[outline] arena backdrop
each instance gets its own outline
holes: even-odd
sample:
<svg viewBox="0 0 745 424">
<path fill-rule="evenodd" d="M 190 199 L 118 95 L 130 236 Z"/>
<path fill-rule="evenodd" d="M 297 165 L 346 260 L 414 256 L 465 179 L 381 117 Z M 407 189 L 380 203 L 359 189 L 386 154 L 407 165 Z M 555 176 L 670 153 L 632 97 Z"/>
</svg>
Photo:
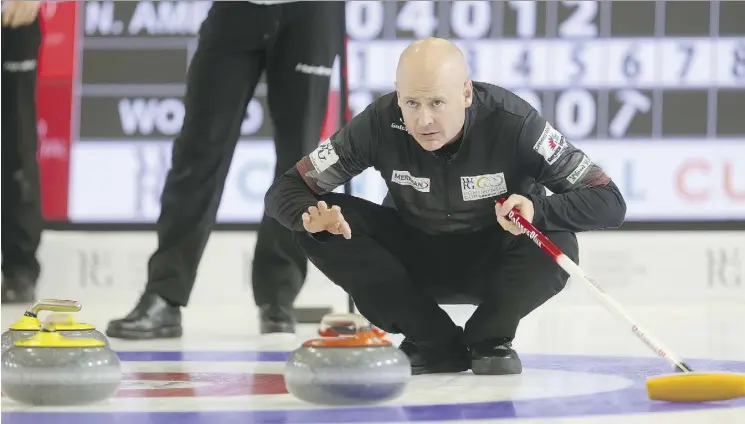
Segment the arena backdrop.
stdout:
<svg viewBox="0 0 745 424">
<path fill-rule="evenodd" d="M 392 89 L 397 56 L 411 40 L 431 35 L 456 40 L 467 56 L 472 79 L 494 83 L 516 91 L 612 175 L 628 199 L 628 221 L 733 221 L 745 216 L 745 2 L 707 1 L 348 1 L 347 6 L 349 108 L 356 115 L 371 101 Z M 197 45 L 196 34 L 212 3 L 207 1 L 90 1 L 49 3 L 43 11 L 45 38 L 40 66 L 39 97 L 40 158 L 44 184 L 44 215 L 50 220 L 77 223 L 138 224 L 155 222 L 159 211 L 159 196 L 170 161 L 170 147 L 182 124 L 184 84 L 187 67 Z M 255 223 L 261 218 L 263 196 L 272 179 L 274 159 L 271 123 L 266 106 L 266 87 L 262 84 L 248 107 L 217 220 L 224 223 Z M 352 180 L 353 193 L 378 202 L 385 194 L 384 177 L 371 170 Z M 336 128 L 339 80 L 334 79 L 324 137 Z"/>
</svg>

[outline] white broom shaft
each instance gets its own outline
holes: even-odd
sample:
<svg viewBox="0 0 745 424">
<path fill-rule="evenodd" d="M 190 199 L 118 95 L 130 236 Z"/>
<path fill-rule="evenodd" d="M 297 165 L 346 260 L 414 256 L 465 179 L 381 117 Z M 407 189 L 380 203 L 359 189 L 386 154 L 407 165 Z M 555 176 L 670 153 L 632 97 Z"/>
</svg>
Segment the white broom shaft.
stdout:
<svg viewBox="0 0 745 424">
<path fill-rule="evenodd" d="M 607 294 L 604 289 L 595 282 L 586 277 L 584 273 L 580 267 L 563 253 L 556 260 L 560 267 L 566 271 L 576 281 L 582 281 L 596 296 L 607 309 L 625 320 L 631 327 L 631 331 L 655 353 L 675 366 L 687 371 L 686 365 L 682 364 L 682 359 L 665 346 L 647 330 L 639 325 L 628 313 L 621 304 Z"/>
<path fill-rule="evenodd" d="M 512 222 L 527 236 L 546 253 L 554 259 L 560 267 L 566 271 L 573 279 L 584 282 L 608 310 L 627 321 L 632 327 L 632 332 L 656 354 L 682 370 L 689 371 L 680 358 L 662 344 L 645 329 L 639 326 L 619 303 L 612 298 L 596 283 L 588 279 L 580 267 L 568 257 L 551 241 L 517 211 L 514 207 L 506 216 Z M 504 202 L 503 198 L 497 201 L 501 206 Z"/>
</svg>

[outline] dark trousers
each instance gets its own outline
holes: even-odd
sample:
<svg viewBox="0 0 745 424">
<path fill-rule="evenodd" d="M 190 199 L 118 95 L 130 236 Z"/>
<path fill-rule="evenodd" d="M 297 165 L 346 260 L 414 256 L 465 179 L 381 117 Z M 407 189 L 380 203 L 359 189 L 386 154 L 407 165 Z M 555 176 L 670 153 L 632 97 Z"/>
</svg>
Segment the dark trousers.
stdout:
<svg viewBox="0 0 745 424">
<path fill-rule="evenodd" d="M 225 182 L 247 107 L 261 76 L 265 71 L 268 88 L 268 104 L 273 124 L 276 150 L 276 176 L 288 169 L 318 144 L 326 111 L 331 76 L 298 68 L 298 64 L 331 68 L 344 43 L 344 2 L 301 2 L 266 6 L 243 2 L 215 2 L 200 30 L 198 47 L 189 67 L 185 100 L 186 113 L 181 133 L 174 141 L 172 162 L 161 198 L 161 213 L 157 222 L 159 246 L 149 262 L 147 291 L 154 292 L 177 305 L 186 305 L 192 291 L 199 263 L 216 217 Z M 256 303 L 290 307 L 301 289 L 307 272 L 307 259 L 294 242 L 290 231 L 264 215 L 258 234 L 252 276 Z"/>
<path fill-rule="evenodd" d="M 43 224 L 41 209 L 39 168 L 36 155 L 38 142 L 37 131 L 36 91 L 37 63 L 41 41 L 40 25 L 38 19 L 33 24 L 17 28 L 2 28 L 2 169 L 2 276 L 13 278 L 22 273 L 28 281 L 34 281 L 39 277 L 40 267 L 36 255 L 40 240 Z"/>
<path fill-rule="evenodd" d="M 439 304 L 474 304 L 479 306 L 465 326 L 465 343 L 472 343 L 504 338 L 513 339 L 520 320 L 562 290 L 569 276 L 551 259 L 526 237 L 511 235 L 496 225 L 492 228 L 470 234 L 428 235 L 403 222 L 396 210 L 347 195 L 331 193 L 320 197 L 330 205 L 339 205 L 352 230 L 352 238 L 348 240 L 325 232 L 312 236 L 305 232 L 295 232 L 296 239 L 313 264 L 354 299 L 361 314 L 383 330 L 393 333 L 401 333 L 418 341 L 443 342 L 451 340 L 459 330 Z M 577 260 L 579 247 L 573 233 L 554 232 L 545 234 L 573 260 Z"/>
</svg>

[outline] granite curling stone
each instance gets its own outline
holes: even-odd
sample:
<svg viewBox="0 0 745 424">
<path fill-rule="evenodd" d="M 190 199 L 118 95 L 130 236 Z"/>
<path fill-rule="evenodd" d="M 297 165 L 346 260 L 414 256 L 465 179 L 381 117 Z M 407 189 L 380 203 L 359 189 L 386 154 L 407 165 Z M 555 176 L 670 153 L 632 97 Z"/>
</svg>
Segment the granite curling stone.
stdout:
<svg viewBox="0 0 745 424">
<path fill-rule="evenodd" d="M 323 337 L 305 342 L 301 347 L 292 352 L 286 364 L 284 378 L 287 391 L 297 398 L 308 403 L 323 405 L 368 405 L 381 403 L 395 399 L 403 393 L 411 377 L 411 366 L 407 356 L 385 339 L 385 332 L 373 326 L 362 317 L 355 314 L 330 314 L 324 317 L 319 333 Z"/>
<path fill-rule="evenodd" d="M 60 406 L 83 405 L 105 400 L 115 395 L 121 385 L 122 377 L 121 364 L 115 352 L 98 339 L 67 338 L 57 331 L 53 322 L 45 322 L 41 330 L 28 339 L 16 341 L 13 346 L 2 354 L 2 392 L 9 398 L 20 403 L 36 406 Z"/>
<path fill-rule="evenodd" d="M 57 331 L 63 332 L 63 336 L 74 338 L 94 338 L 103 341 L 109 348 L 109 342 L 104 334 L 96 330 L 93 325 L 82 323 L 77 323 L 71 315 L 63 315 L 59 313 L 77 312 L 81 310 L 82 306 L 79 302 L 71 300 L 46 299 L 37 301 L 30 305 L 21 318 L 9 327 L 9 329 L 2 334 L 2 352 L 4 352 L 13 346 L 15 341 L 26 339 L 37 333 L 41 328 L 41 322 L 39 318 L 40 312 L 45 311 L 55 312 L 59 314 L 53 314 L 46 319 L 60 322 L 57 326 Z"/>
</svg>

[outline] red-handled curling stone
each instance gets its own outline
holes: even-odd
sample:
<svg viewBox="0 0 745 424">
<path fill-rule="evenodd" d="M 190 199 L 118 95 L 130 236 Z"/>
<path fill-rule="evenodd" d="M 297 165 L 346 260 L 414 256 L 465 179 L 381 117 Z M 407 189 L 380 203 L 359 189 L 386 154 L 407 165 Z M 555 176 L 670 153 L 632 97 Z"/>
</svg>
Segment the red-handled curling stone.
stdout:
<svg viewBox="0 0 745 424">
<path fill-rule="evenodd" d="M 293 351 L 286 364 L 284 379 L 288 392 L 299 399 L 313 404 L 330 405 L 365 405 L 381 403 L 397 398 L 403 393 L 411 377 L 411 365 L 406 355 L 387 340 L 385 332 L 373 326 L 362 316 L 354 314 L 330 314 L 323 317 L 319 331 L 320 338 L 306 341 L 301 347 Z"/>
</svg>

